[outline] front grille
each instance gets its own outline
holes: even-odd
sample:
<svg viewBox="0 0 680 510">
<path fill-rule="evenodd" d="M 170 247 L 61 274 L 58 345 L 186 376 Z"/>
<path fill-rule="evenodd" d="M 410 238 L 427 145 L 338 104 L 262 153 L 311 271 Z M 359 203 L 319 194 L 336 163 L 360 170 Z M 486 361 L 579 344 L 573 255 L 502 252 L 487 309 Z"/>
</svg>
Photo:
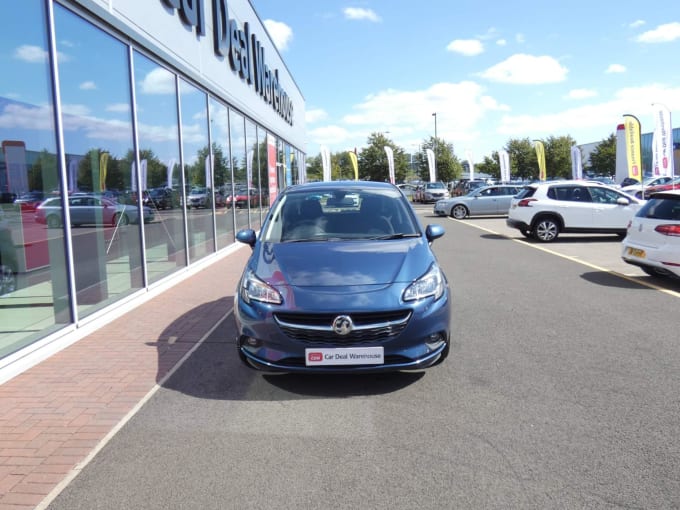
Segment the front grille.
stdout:
<svg viewBox="0 0 680 510">
<path fill-rule="evenodd" d="M 378 342 L 390 339 L 400 334 L 407 325 L 411 315 L 410 310 L 398 310 L 394 311 L 346 314 L 340 313 L 305 314 L 299 313 L 277 313 L 274 317 L 281 330 L 289 337 L 310 345 L 324 345 L 331 344 L 337 346 L 351 346 Z M 337 335 L 333 329 L 333 321 L 340 315 L 350 315 L 354 326 L 352 331 L 346 335 Z"/>
</svg>

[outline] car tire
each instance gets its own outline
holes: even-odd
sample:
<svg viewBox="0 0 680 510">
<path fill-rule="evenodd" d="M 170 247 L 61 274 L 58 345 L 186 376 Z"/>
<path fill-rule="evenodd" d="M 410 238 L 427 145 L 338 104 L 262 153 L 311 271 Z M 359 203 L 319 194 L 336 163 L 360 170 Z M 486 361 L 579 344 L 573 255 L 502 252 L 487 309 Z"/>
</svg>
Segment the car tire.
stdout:
<svg viewBox="0 0 680 510">
<path fill-rule="evenodd" d="M 525 237 L 530 239 L 533 238 L 533 234 L 531 230 L 520 230 L 521 234 Z"/>
<path fill-rule="evenodd" d="M 57 228 L 61 227 L 61 220 L 59 216 L 52 214 L 47 217 L 46 223 L 48 228 Z"/>
<path fill-rule="evenodd" d="M 465 206 L 461 204 L 456 204 L 451 210 L 451 211 L 450 215 L 454 218 L 460 220 L 464 219 L 468 215 L 468 211 L 466 207 Z"/>
<path fill-rule="evenodd" d="M 0 263 L 0 295 L 7 294 L 13 292 L 17 289 L 17 280 L 16 275 L 12 268 L 8 265 Z"/>
<path fill-rule="evenodd" d="M 545 216 L 536 220 L 532 229 L 533 238 L 541 242 L 547 243 L 555 241 L 558 238 L 560 230 L 560 226 L 558 222 L 554 217 L 549 216 Z"/>
<path fill-rule="evenodd" d="M 115 226 L 119 225 L 124 226 L 129 224 L 129 218 L 126 214 L 122 213 L 118 213 L 114 215 L 113 220 L 113 226 Z"/>
</svg>

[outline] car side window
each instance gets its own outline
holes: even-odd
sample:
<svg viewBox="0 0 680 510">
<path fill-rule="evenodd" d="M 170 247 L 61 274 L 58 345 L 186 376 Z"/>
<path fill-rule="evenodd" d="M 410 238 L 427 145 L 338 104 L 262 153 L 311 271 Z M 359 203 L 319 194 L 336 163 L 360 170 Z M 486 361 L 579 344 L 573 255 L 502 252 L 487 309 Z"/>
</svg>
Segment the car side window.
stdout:
<svg viewBox="0 0 680 510">
<path fill-rule="evenodd" d="M 599 203 L 610 204 L 616 204 L 618 199 L 620 196 L 619 194 L 611 190 L 607 189 L 603 187 L 594 187 L 590 189 L 592 197 L 593 202 Z"/>
</svg>

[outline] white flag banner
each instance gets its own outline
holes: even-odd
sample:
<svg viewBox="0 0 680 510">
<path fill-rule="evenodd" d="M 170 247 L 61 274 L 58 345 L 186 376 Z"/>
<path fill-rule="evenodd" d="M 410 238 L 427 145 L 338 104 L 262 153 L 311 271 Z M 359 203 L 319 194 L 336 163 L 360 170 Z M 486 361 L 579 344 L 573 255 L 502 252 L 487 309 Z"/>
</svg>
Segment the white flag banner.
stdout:
<svg viewBox="0 0 680 510">
<path fill-rule="evenodd" d="M 247 152 L 246 167 L 246 175 L 249 188 L 250 187 L 254 187 L 253 182 L 253 168 L 254 150 L 252 149 Z"/>
<path fill-rule="evenodd" d="M 167 188 L 173 188 L 172 178 L 175 164 L 176 164 L 176 160 L 175 159 L 171 159 L 168 164 L 167 167 Z"/>
<path fill-rule="evenodd" d="M 138 188 L 138 181 L 141 182 L 141 190 L 143 191 L 147 189 L 147 160 L 143 159 L 140 163 L 141 172 L 138 178 L 136 170 L 136 165 L 135 161 L 132 162 L 131 169 L 131 187 L 132 191 L 136 192 Z"/>
<path fill-rule="evenodd" d="M 469 169 L 469 178 L 470 180 L 474 180 L 474 164 L 473 160 L 472 153 L 470 150 L 466 150 L 466 158 L 468 163 Z"/>
<path fill-rule="evenodd" d="M 213 162 L 212 154 L 208 154 L 205 159 L 205 184 L 206 188 L 212 188 Z"/>
<path fill-rule="evenodd" d="M 582 179 L 582 158 L 580 148 L 575 145 L 571 147 L 572 178 L 578 180 Z"/>
<path fill-rule="evenodd" d="M 388 162 L 388 167 L 389 177 L 390 183 L 395 184 L 395 172 L 394 161 L 393 150 L 390 146 L 385 146 L 384 149 L 386 153 Z"/>
<path fill-rule="evenodd" d="M 498 152 L 501 176 L 501 182 L 510 182 L 510 167 L 509 154 L 506 150 L 502 150 Z"/>
<path fill-rule="evenodd" d="M 658 104 L 654 104 L 655 109 L 655 128 L 653 133 L 652 152 L 652 168 L 654 176 L 674 176 L 674 169 L 673 146 L 671 122 L 671 113 L 665 106 Z"/>
<path fill-rule="evenodd" d="M 430 182 L 435 182 L 435 155 L 433 150 L 431 149 L 426 149 L 427 161 L 428 161 L 429 175 Z"/>
<path fill-rule="evenodd" d="M 326 147 L 322 147 L 321 152 L 323 172 L 323 181 L 331 181 L 331 158 L 329 149 Z"/>
</svg>

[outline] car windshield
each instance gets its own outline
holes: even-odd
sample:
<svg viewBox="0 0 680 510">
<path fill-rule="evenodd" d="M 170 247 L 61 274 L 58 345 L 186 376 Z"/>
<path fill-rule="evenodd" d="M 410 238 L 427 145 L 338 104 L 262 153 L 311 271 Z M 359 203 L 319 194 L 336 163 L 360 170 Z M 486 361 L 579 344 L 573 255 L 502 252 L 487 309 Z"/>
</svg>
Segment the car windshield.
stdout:
<svg viewBox="0 0 680 510">
<path fill-rule="evenodd" d="M 439 182 L 436 182 L 432 183 L 428 183 L 426 186 L 427 189 L 444 189 L 445 187 L 443 183 Z"/>
<path fill-rule="evenodd" d="M 284 242 L 389 239 L 420 236 L 419 226 L 413 216 L 408 203 L 398 190 L 353 190 L 335 189 L 329 192 L 321 192 L 310 190 L 303 192 L 291 192 L 284 195 L 270 214 L 262 239 L 265 242 Z"/>
</svg>

